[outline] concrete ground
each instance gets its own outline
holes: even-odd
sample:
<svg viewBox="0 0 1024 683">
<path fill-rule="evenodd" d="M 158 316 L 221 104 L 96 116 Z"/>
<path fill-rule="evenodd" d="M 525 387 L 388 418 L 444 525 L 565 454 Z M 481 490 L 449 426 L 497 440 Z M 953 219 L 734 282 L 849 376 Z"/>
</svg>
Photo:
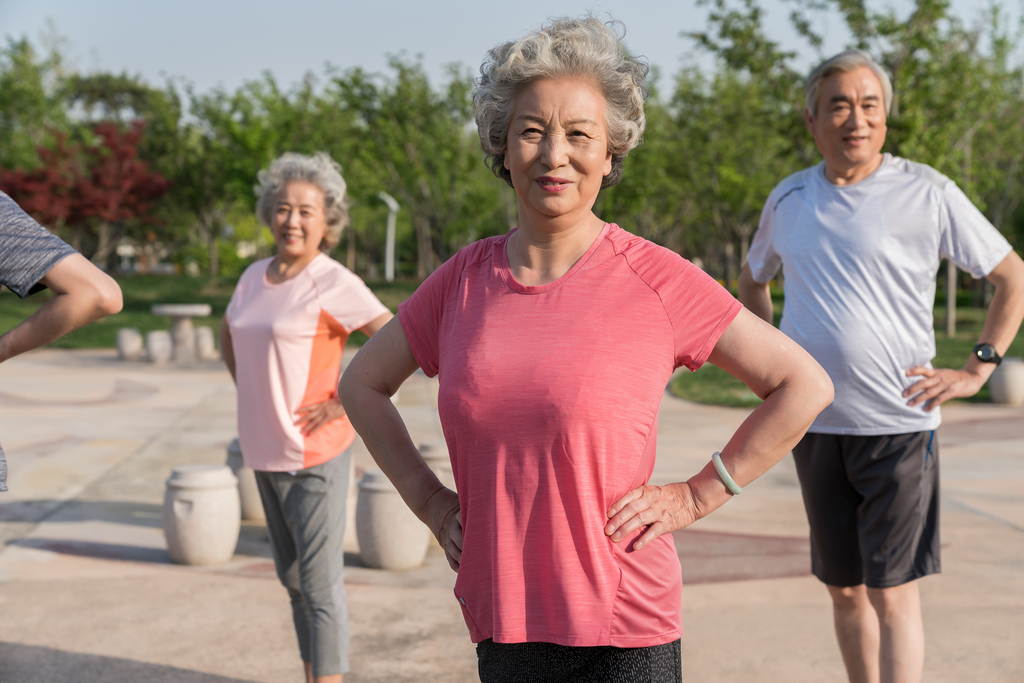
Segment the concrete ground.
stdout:
<svg viewBox="0 0 1024 683">
<path fill-rule="evenodd" d="M 223 463 L 226 446 L 235 435 L 235 390 L 225 370 L 215 362 L 159 367 L 118 361 L 112 352 L 43 350 L 0 365 L 0 440 L 10 462 L 9 493 L 0 494 L 0 683 L 146 681 L 156 683 L 298 682 L 303 679 L 286 594 L 275 578 L 263 526 L 245 522 L 235 559 L 220 568 L 191 568 L 171 564 L 160 528 L 164 483 L 173 466 L 189 463 Z M 676 537 L 684 574 L 683 676 L 690 681 L 844 681 L 826 590 L 809 574 L 807 528 L 792 462 L 789 457 L 726 506 Z M 943 574 L 921 580 L 927 641 L 925 681 L 1017 681 L 1024 679 L 1024 409 L 958 404 L 947 409 L 940 434 L 943 475 Z M 357 554 L 347 554 L 347 583 L 352 625 L 352 682 L 476 681 L 474 651 L 452 592 L 454 576 L 436 548 L 421 569 L 390 573 L 362 567 Z M 661 412 L 655 484 L 685 478 L 699 470 L 747 415 L 748 411 L 694 405 L 666 396 Z M 435 382 L 417 374 L 403 386 L 398 403 L 416 442 L 439 439 Z M 366 451 L 357 443 L 357 468 L 374 466 Z"/>
</svg>

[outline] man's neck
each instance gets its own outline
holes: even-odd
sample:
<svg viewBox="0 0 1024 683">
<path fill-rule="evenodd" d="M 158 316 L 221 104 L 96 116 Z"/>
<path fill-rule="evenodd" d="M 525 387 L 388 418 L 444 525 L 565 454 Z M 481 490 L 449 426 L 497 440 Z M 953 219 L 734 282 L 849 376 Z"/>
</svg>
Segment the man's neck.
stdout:
<svg viewBox="0 0 1024 683">
<path fill-rule="evenodd" d="M 852 185 L 860 182 L 875 172 L 882 164 L 884 156 L 881 152 L 876 157 L 867 162 L 850 166 L 838 167 L 830 164 L 826 160 L 825 167 L 825 176 L 832 183 L 838 186 Z"/>
</svg>

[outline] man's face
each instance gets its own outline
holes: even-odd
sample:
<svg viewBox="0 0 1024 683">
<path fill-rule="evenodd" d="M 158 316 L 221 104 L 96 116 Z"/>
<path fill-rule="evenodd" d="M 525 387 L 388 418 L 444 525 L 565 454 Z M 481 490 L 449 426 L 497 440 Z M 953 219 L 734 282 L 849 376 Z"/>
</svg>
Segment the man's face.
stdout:
<svg viewBox="0 0 1024 683">
<path fill-rule="evenodd" d="M 834 73 L 822 80 L 819 87 L 816 112 L 805 111 L 807 126 L 829 169 L 840 172 L 876 161 L 884 144 L 887 127 L 882 87 L 877 77 L 868 67 L 862 67 L 852 71 Z"/>
</svg>

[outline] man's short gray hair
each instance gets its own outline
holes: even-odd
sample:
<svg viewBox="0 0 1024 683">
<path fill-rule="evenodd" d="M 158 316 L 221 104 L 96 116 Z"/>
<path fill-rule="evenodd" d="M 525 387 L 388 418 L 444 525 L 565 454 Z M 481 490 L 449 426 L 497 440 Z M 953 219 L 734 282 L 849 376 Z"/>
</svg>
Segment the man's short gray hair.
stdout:
<svg viewBox="0 0 1024 683">
<path fill-rule="evenodd" d="M 887 116 L 890 112 L 893 99 L 893 89 L 890 79 L 881 66 L 877 64 L 867 52 L 857 49 L 850 49 L 836 55 L 817 66 L 808 77 L 805 87 L 805 106 L 812 116 L 817 115 L 818 94 L 821 82 L 830 75 L 839 72 L 845 73 L 864 67 L 870 69 L 878 79 L 882 87 L 883 95 L 883 103 Z"/>
<path fill-rule="evenodd" d="M 259 171 L 254 189 L 257 199 L 256 215 L 262 224 L 272 228 L 276 197 L 279 191 L 291 182 L 305 182 L 318 187 L 324 194 L 324 207 L 327 229 L 319 247 L 322 252 L 328 252 L 338 244 L 343 230 L 350 221 L 346 199 L 346 183 L 341 174 L 341 167 L 325 152 L 319 152 L 311 156 L 289 152 L 282 155 L 270 164 L 269 168 Z"/>
<path fill-rule="evenodd" d="M 599 87 L 605 98 L 609 150 L 612 154 L 612 170 L 602 181 L 602 188 L 613 186 L 622 178 L 623 160 L 629 152 L 640 144 L 645 126 L 644 101 L 648 93 L 643 85 L 649 69 L 646 62 L 629 54 L 616 30 L 623 25 L 616 22 L 603 23 L 591 15 L 585 17 L 556 19 L 519 40 L 505 43 L 490 50 L 482 65 L 473 95 L 479 137 L 490 169 L 511 186 L 511 174 L 504 166 L 510 123 L 516 95 L 527 85 L 541 79 L 567 77 L 591 80 Z"/>
</svg>

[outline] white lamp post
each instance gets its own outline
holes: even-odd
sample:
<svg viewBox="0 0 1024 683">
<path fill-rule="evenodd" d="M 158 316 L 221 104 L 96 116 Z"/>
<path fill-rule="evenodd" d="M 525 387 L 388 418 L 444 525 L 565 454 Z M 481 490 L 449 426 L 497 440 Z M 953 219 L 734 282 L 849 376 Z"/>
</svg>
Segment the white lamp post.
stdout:
<svg viewBox="0 0 1024 683">
<path fill-rule="evenodd" d="M 394 281 L 395 275 L 395 242 L 396 218 L 400 207 L 397 201 L 391 196 L 384 191 L 380 191 L 377 196 L 389 206 L 389 212 L 386 235 L 385 262 L 385 278 L 388 283 Z"/>
</svg>

